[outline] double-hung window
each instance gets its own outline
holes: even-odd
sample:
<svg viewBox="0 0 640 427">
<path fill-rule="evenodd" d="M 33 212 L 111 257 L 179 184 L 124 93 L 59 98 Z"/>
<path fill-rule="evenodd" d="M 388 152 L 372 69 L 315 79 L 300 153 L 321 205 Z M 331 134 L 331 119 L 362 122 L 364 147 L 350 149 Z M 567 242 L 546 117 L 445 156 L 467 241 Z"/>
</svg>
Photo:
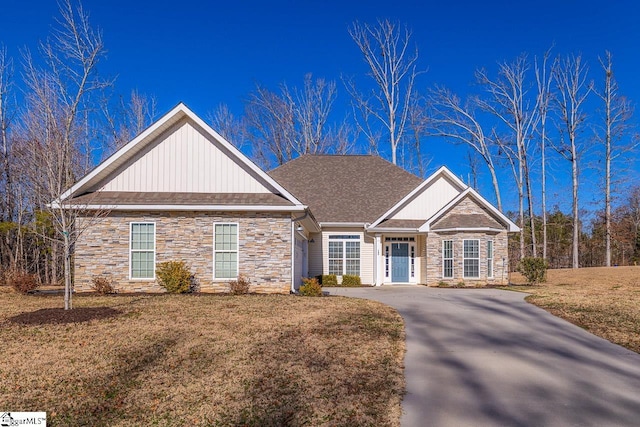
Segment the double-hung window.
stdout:
<svg viewBox="0 0 640 427">
<path fill-rule="evenodd" d="M 346 274 L 351 275 L 360 275 L 360 236 L 356 235 L 329 235 L 328 260 L 329 274 L 341 276 Z"/>
<path fill-rule="evenodd" d="M 479 265 L 480 267 L 479 252 L 479 240 L 463 240 L 463 272 L 464 278 L 479 278 L 480 276 Z"/>
<path fill-rule="evenodd" d="M 235 279 L 238 275 L 238 224 L 234 223 L 216 223 L 214 226 L 214 279 Z"/>
<path fill-rule="evenodd" d="M 444 240 L 443 243 L 442 253 L 443 259 L 443 278 L 454 278 L 454 263 L 453 244 L 453 240 Z"/>
<path fill-rule="evenodd" d="M 130 279 L 155 279 L 155 223 L 130 223 Z"/>
<path fill-rule="evenodd" d="M 493 278 L 494 274 L 493 263 L 494 253 L 493 242 L 494 241 L 491 240 L 487 241 L 487 277 L 489 278 Z"/>
</svg>

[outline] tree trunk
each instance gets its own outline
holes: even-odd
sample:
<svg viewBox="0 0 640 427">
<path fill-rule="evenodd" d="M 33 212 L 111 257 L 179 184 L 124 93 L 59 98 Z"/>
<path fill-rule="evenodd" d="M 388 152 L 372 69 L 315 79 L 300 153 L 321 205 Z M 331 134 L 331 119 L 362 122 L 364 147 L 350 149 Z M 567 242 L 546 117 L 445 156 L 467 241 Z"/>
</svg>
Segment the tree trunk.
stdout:
<svg viewBox="0 0 640 427">
<path fill-rule="evenodd" d="M 578 200 L 578 171 L 577 154 L 574 149 L 572 164 L 572 184 L 573 206 L 573 253 L 572 268 L 579 268 L 579 237 L 580 229 L 579 225 Z"/>
</svg>

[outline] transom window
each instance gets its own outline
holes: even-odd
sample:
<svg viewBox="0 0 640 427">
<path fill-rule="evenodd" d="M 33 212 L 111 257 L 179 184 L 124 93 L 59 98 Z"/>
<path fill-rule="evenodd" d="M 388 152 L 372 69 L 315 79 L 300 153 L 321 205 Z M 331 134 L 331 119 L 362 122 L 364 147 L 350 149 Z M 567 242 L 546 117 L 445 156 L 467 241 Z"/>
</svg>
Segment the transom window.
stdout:
<svg viewBox="0 0 640 427">
<path fill-rule="evenodd" d="M 329 274 L 341 276 L 346 274 L 351 275 L 360 275 L 360 236 L 356 235 L 329 235 L 329 241 L 328 253 L 329 261 L 328 259 Z"/>
<path fill-rule="evenodd" d="M 414 242 L 416 238 L 412 237 L 385 237 L 385 241 L 388 242 Z"/>
<path fill-rule="evenodd" d="M 130 223 L 130 279 L 154 279 L 155 275 L 155 223 Z"/>
<path fill-rule="evenodd" d="M 233 279 L 238 277 L 238 224 L 232 223 L 219 223 L 214 225 L 214 279 Z"/>
<path fill-rule="evenodd" d="M 443 240 L 443 278 L 453 278 L 454 269 L 453 240 Z"/>
<path fill-rule="evenodd" d="M 480 278 L 479 264 L 480 266 L 479 253 L 479 240 L 463 240 L 463 273 L 465 278 Z"/>
</svg>

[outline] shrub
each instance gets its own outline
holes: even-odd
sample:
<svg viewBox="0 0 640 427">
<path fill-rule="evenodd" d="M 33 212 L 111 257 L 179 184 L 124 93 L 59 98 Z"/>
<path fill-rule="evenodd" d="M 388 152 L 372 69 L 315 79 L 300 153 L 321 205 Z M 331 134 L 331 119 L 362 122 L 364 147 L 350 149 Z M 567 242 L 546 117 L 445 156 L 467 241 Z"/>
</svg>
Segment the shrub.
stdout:
<svg viewBox="0 0 640 427">
<path fill-rule="evenodd" d="M 185 293 L 191 291 L 191 288 L 193 277 L 190 271 L 184 261 L 167 261 L 167 262 L 158 263 L 156 273 L 158 283 L 170 293 Z"/>
<path fill-rule="evenodd" d="M 541 283 L 546 281 L 546 273 L 548 266 L 547 262 L 544 259 L 536 257 L 524 257 L 520 262 L 518 266 L 518 270 L 526 279 L 529 284 L 534 284 Z"/>
<path fill-rule="evenodd" d="M 355 275 L 343 275 L 342 278 L 342 286 L 347 287 L 359 287 L 363 284 L 361 284 L 361 279 L 359 276 Z"/>
<path fill-rule="evenodd" d="M 450 287 L 449 283 L 446 282 L 442 280 L 438 282 L 438 287 Z"/>
<path fill-rule="evenodd" d="M 229 282 L 229 293 L 232 295 L 239 295 L 248 294 L 249 292 L 250 281 L 244 274 L 240 274 L 236 280 Z"/>
<path fill-rule="evenodd" d="M 19 270 L 14 270 L 5 272 L 4 277 L 6 284 L 12 286 L 14 290 L 21 293 L 26 294 L 36 289 L 39 285 L 38 275 Z"/>
<path fill-rule="evenodd" d="M 112 280 L 106 277 L 102 276 L 97 276 L 92 278 L 92 286 L 91 284 L 92 289 L 98 293 L 103 294 L 112 294 L 116 293 L 116 291 Z"/>
<path fill-rule="evenodd" d="M 319 297 L 323 295 L 321 286 L 318 282 L 317 278 L 302 278 L 303 283 L 299 290 L 300 295 L 304 296 Z"/>
<path fill-rule="evenodd" d="M 457 283 L 456 287 L 462 288 L 467 286 L 466 285 L 464 281 L 461 281 Z"/>
<path fill-rule="evenodd" d="M 331 275 L 325 275 L 317 276 L 317 281 L 319 281 L 320 285 L 323 286 L 336 286 L 338 285 L 337 276 L 333 274 L 329 274 Z"/>
</svg>

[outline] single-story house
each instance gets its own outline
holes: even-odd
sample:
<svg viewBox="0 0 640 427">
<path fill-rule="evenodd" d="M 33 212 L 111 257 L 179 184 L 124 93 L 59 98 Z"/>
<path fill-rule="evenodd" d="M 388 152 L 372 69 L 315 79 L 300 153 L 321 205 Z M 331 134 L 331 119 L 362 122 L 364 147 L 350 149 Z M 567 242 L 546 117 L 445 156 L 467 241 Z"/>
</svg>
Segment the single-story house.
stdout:
<svg viewBox="0 0 640 427">
<path fill-rule="evenodd" d="M 107 277 L 114 281 L 119 291 L 154 292 L 163 290 L 156 281 L 156 263 L 181 259 L 186 262 L 203 292 L 227 291 L 228 283 L 242 274 L 249 278 L 253 292 L 282 293 L 298 290 L 302 277 L 327 274 L 360 276 L 363 284 L 377 285 L 398 284 L 498 284 L 507 281 L 507 234 L 520 229 L 508 218 L 444 167 L 424 180 L 374 155 L 304 155 L 266 173 L 181 103 L 99 165 L 61 196 L 61 203 L 83 209 L 86 213 L 78 219 L 80 233 L 75 244 L 74 290 L 89 291 L 94 277 Z"/>
</svg>

